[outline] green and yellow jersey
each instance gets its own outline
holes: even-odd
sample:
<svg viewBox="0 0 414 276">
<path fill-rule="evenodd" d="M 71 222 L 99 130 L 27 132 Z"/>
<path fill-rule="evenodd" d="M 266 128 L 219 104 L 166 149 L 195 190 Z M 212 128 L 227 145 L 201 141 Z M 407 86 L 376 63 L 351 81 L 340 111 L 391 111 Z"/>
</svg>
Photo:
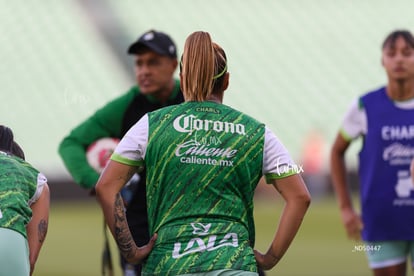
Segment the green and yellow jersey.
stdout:
<svg viewBox="0 0 414 276">
<path fill-rule="evenodd" d="M 46 177 L 35 169 L 28 163 L 21 159 L 0 151 L 0 227 L 14 230 L 20 233 L 27 239 L 26 226 L 32 216 L 32 212 L 30 205 L 38 199 L 45 183 L 47 182 Z"/>
<path fill-rule="evenodd" d="M 228 106 L 211 102 L 187 102 L 182 104 L 168 107 L 149 113 L 130 129 L 121 141 L 111 158 L 115 161 L 135 166 L 145 166 L 147 173 L 147 198 L 150 233 L 158 233 L 157 242 L 144 267 L 144 275 L 174 275 L 226 269 L 257 271 L 253 250 L 255 234 L 253 216 L 253 198 L 255 189 L 261 177 L 265 175 L 267 179 L 280 178 L 296 173 L 294 164 L 287 151 L 274 134 L 261 123 L 251 117 Z"/>
</svg>

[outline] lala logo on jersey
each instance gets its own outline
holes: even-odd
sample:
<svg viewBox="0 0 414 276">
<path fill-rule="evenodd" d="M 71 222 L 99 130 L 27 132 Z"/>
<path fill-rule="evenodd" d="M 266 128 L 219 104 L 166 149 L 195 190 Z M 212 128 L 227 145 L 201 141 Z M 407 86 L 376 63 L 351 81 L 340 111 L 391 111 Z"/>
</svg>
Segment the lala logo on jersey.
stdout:
<svg viewBox="0 0 414 276">
<path fill-rule="evenodd" d="M 236 233 L 228 233 L 219 241 L 217 241 L 217 235 L 212 235 L 208 236 L 207 244 L 199 237 L 207 236 L 211 226 L 211 223 L 206 225 L 199 223 L 190 223 L 193 229 L 192 233 L 199 236 L 190 240 L 184 249 L 181 248 L 182 244 L 178 242 L 174 244 L 174 249 L 172 253 L 172 258 L 176 259 L 180 258 L 186 255 L 198 252 L 213 251 L 221 247 L 228 246 L 238 247 L 238 237 Z"/>
<path fill-rule="evenodd" d="M 207 224 L 208 225 L 204 225 L 201 223 L 191 223 L 191 225 L 193 228 L 193 234 L 201 236 L 209 235 L 208 234 L 209 229 L 210 231 L 211 223 Z"/>
</svg>

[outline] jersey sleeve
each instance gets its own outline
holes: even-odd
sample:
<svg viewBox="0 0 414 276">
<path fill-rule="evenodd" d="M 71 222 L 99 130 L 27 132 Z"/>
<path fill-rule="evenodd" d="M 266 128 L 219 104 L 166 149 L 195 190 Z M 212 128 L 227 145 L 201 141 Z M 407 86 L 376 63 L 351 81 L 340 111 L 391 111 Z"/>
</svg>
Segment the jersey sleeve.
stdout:
<svg viewBox="0 0 414 276">
<path fill-rule="evenodd" d="M 359 99 L 356 99 L 351 105 L 348 110 L 343 119 L 340 131 L 340 133 L 346 141 L 350 141 L 355 139 L 361 135 L 365 134 L 367 130 L 367 120 L 365 111 L 362 104 Z"/>
<path fill-rule="evenodd" d="M 148 143 L 148 134 L 149 128 L 148 115 L 146 114 L 128 131 L 117 146 L 114 152 L 111 157 L 111 160 L 128 165 L 135 166 L 141 166 L 145 163 L 143 161 L 145 157 L 146 150 Z"/>
<path fill-rule="evenodd" d="M 41 173 L 38 173 L 37 178 L 37 185 L 36 190 L 32 198 L 28 200 L 30 201 L 28 202 L 29 206 L 36 202 L 40 196 L 43 190 L 43 188 L 46 184 L 47 183 L 47 179 L 46 176 Z"/>
<path fill-rule="evenodd" d="M 284 146 L 272 131 L 266 127 L 265 132 L 264 150 L 263 163 L 263 173 L 266 179 L 267 184 L 274 179 L 278 179 L 282 178 L 299 173 L 300 171 L 298 166 L 294 163 L 287 150 Z"/>
<path fill-rule="evenodd" d="M 132 88 L 129 92 L 113 100 L 98 110 L 91 116 L 72 130 L 69 135 L 64 138 L 60 144 L 58 151 L 67 169 L 76 183 L 85 188 L 92 188 L 96 183 L 99 177 L 99 175 L 89 164 L 86 158 L 86 151 L 88 146 L 100 138 L 111 137 L 119 137 L 121 129 L 123 115 L 129 103 L 133 97 L 135 92 Z"/>
</svg>

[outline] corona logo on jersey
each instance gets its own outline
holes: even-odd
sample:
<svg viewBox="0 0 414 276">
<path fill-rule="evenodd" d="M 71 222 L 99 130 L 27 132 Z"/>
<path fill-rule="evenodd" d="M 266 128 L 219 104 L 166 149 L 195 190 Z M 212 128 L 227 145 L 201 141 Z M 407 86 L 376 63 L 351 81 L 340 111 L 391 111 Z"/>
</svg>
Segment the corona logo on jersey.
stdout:
<svg viewBox="0 0 414 276">
<path fill-rule="evenodd" d="M 236 156 L 238 150 L 230 147 L 221 147 L 221 138 L 210 134 L 208 137 L 199 137 L 199 131 L 203 136 L 203 131 L 212 131 L 220 134 L 221 132 L 233 134 L 246 135 L 245 128 L 243 124 L 218 121 L 197 119 L 197 117 L 193 115 L 181 115 L 176 117 L 173 123 L 173 126 L 175 130 L 181 133 L 188 133 L 193 135 L 191 139 L 182 143 L 177 145 L 175 152 L 175 156 L 180 157 L 180 163 L 193 164 L 208 165 L 230 167 L 234 165 L 231 159 Z"/>
<path fill-rule="evenodd" d="M 245 126 L 242 124 L 227 122 L 207 120 L 208 119 L 202 120 L 198 119 L 193 115 L 184 116 L 186 115 L 181 115 L 176 118 L 173 123 L 174 128 L 179 132 L 186 133 L 191 133 L 194 131 L 202 130 L 207 131 L 212 130 L 219 133 L 221 132 L 230 133 L 234 133 L 242 135 L 245 135 Z"/>
<path fill-rule="evenodd" d="M 219 240 L 217 239 L 217 235 L 210 235 L 208 236 L 211 224 L 205 225 L 201 223 L 190 223 L 193 229 L 192 233 L 200 237 L 198 237 L 190 239 L 187 243 L 187 245 L 182 248 L 182 243 L 178 242 L 174 244 L 174 248 L 172 254 L 172 258 L 176 259 L 180 258 L 186 255 L 195 253 L 200 252 L 217 250 L 219 248 L 227 246 L 238 247 L 238 237 L 236 233 L 229 233 L 225 234 L 223 238 Z M 203 240 L 201 237 L 206 237 L 208 241 Z"/>
</svg>

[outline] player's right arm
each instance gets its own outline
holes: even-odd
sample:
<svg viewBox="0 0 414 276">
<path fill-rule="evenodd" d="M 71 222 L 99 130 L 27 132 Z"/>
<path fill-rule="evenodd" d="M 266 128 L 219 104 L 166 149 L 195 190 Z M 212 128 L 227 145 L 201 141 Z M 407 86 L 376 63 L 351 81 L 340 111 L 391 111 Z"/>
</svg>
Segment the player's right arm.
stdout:
<svg viewBox="0 0 414 276">
<path fill-rule="evenodd" d="M 345 154 L 353 140 L 364 133 L 366 130 L 366 119 L 365 114 L 359 101 L 355 101 L 351 106 L 346 115 L 343 121 L 342 128 L 338 133 L 332 146 L 330 154 L 331 176 L 334 189 L 340 209 L 341 218 L 348 236 L 351 239 L 360 240 L 360 235 L 363 225 L 360 217 L 353 207 L 352 198 L 347 181 L 347 169 L 345 159 Z"/>
<path fill-rule="evenodd" d="M 96 186 L 96 195 L 104 214 L 105 220 L 116 242 L 121 253 L 129 263 L 139 263 L 146 258 L 154 246 L 156 238 L 156 233 L 151 239 L 147 245 L 140 247 L 137 246 L 132 236 L 126 219 L 124 203 L 119 192 L 131 178 L 136 173 L 144 166 L 144 161 L 146 149 L 148 142 L 148 116 L 144 115 L 125 135 L 116 148 L 100 177 Z"/>
<path fill-rule="evenodd" d="M 137 167 L 120 163 L 116 161 L 110 160 L 102 173 L 96 186 L 96 193 L 98 201 L 100 204 L 107 224 L 116 242 L 121 253 L 129 263 L 140 263 L 148 256 L 154 245 L 157 235 L 153 236 L 147 245 L 140 247 L 137 246 L 130 231 L 126 217 L 124 204 L 119 192 L 134 174 L 137 173 Z"/>
<path fill-rule="evenodd" d="M 360 232 L 362 228 L 362 223 L 358 215 L 354 209 L 352 202 L 351 194 L 349 188 L 347 184 L 347 177 L 346 179 L 347 171 L 345 161 L 345 153 L 349 146 L 350 142 L 344 139 L 342 135 L 339 133 L 336 138 L 331 150 L 330 162 L 331 164 L 331 176 L 333 185 L 340 210 L 342 221 L 345 227 L 348 237 L 355 240 L 360 240 Z"/>
</svg>

